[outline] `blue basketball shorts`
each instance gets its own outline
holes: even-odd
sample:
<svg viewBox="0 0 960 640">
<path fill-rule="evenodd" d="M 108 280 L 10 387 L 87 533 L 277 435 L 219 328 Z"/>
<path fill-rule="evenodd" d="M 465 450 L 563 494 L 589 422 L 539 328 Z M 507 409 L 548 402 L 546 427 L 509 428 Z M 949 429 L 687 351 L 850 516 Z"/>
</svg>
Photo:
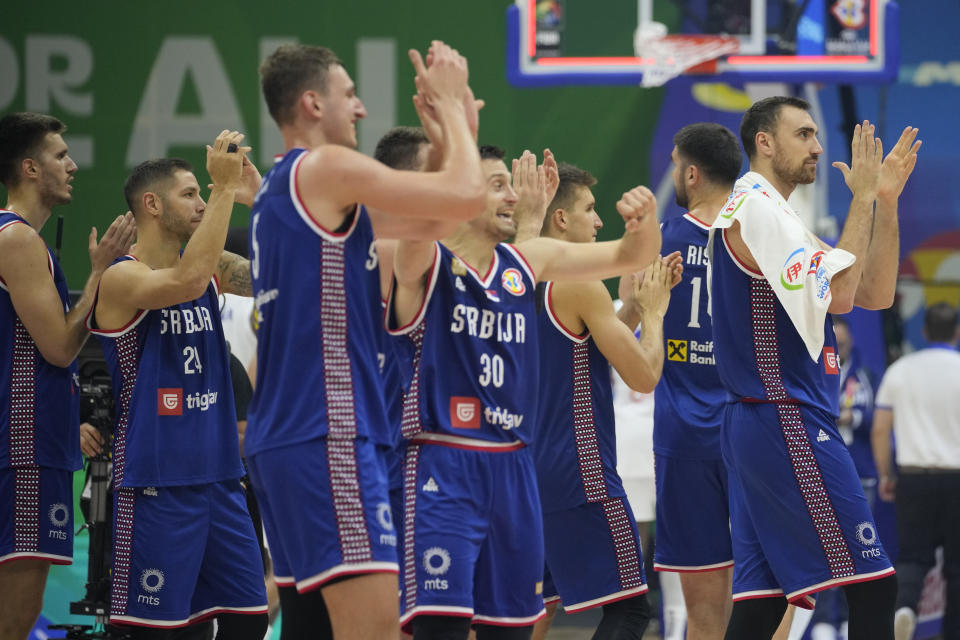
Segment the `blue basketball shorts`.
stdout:
<svg viewBox="0 0 960 640">
<path fill-rule="evenodd" d="M 655 453 L 656 509 L 656 543 L 654 555 L 654 570 L 691 573 L 724 569 L 733 566 L 727 486 L 727 471 L 721 459 L 707 460 L 682 459 Z"/>
<path fill-rule="evenodd" d="M 642 550 L 636 523 L 626 498 L 619 497 L 543 514 L 546 567 L 550 580 L 544 579 L 544 603 L 560 599 L 566 612 L 575 613 L 646 593 L 648 588 L 645 582 Z"/>
<path fill-rule="evenodd" d="M 877 534 L 877 529 L 852 460 L 829 412 L 799 404 L 750 404 L 741 402 L 726 405 L 722 430 L 722 451 L 728 471 L 734 560 L 733 601 L 752 598 L 785 596 L 793 605 L 813 609 L 815 592 L 841 585 L 886 577 L 895 572 Z"/>
<path fill-rule="evenodd" d="M 366 439 L 318 439 L 263 451 L 246 460 L 254 485 L 274 566 L 278 586 L 294 586 L 302 593 L 321 587 L 329 581 L 346 576 L 376 573 L 398 573 L 396 545 L 397 537 L 389 496 L 387 475 L 381 449 Z"/>
<path fill-rule="evenodd" d="M 262 560 L 254 528 L 246 506 L 245 496 L 239 479 L 222 482 L 187 486 L 121 488 L 114 493 L 114 541 L 110 623 L 162 628 L 182 627 L 223 613 L 262 614 L 267 612 Z"/>
<path fill-rule="evenodd" d="M 32 559 L 47 560 L 54 564 L 72 564 L 73 538 L 73 492 L 71 471 L 32 466 L 0 469 L 0 564 L 20 559 Z"/>
<path fill-rule="evenodd" d="M 407 450 L 404 469 L 404 525 L 401 624 L 407 630 L 417 615 L 445 615 L 471 618 L 474 623 L 499 626 L 530 626 L 543 617 L 542 578 L 544 564 L 542 519 L 533 461 L 527 448 L 499 451 L 456 448 L 442 445 L 410 443 Z"/>
</svg>

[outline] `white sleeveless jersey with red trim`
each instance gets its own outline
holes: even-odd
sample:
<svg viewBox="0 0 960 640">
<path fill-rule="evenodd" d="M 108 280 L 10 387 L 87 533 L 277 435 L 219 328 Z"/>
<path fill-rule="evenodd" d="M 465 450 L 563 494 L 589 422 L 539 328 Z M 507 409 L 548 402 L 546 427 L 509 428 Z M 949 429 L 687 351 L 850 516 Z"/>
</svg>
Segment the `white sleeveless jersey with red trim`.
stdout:
<svg viewBox="0 0 960 640">
<path fill-rule="evenodd" d="M 194 300 L 154 310 L 141 310 L 123 327 L 113 330 L 100 329 L 95 323 L 95 302 L 87 318 L 88 327 L 100 340 L 112 377 L 116 413 L 113 444 L 115 486 L 128 487 L 196 485 L 243 477 L 244 472 L 240 458 L 236 416 L 227 349 L 219 316 L 218 289 L 213 278 L 202 296 Z M 113 263 L 137 259 L 130 255 L 120 257 Z"/>
<path fill-rule="evenodd" d="M 0 277 L 0 469 L 11 467 L 40 466 L 73 471 L 82 467 L 79 440 L 79 384 L 76 359 L 66 368 L 54 366 L 45 360 L 14 309 L 6 283 Z M 68 290 L 64 274 L 57 260 L 47 247 L 48 266 L 65 311 L 69 309 Z M 0 232 L 16 224 L 28 224 L 22 217 L 12 211 L 0 210 Z"/>
<path fill-rule="evenodd" d="M 358 204 L 339 230 L 327 230 L 314 219 L 298 193 L 295 179 L 306 149 L 294 149 L 286 153 L 265 176 L 251 212 L 250 239 L 251 267 L 258 325 L 257 383 L 249 411 L 245 445 L 245 455 L 320 438 L 366 438 L 383 445 L 394 446 L 398 438 L 386 415 L 383 384 L 384 340 L 377 253 L 370 219 L 365 207 Z"/>
<path fill-rule="evenodd" d="M 542 303 L 538 300 L 538 334 L 541 362 L 540 382 L 537 396 L 546 399 L 541 406 L 536 432 L 537 436 L 532 449 L 537 470 L 542 508 L 545 513 L 572 508 L 590 502 L 599 502 L 626 495 L 617 468 L 615 425 L 610 365 L 588 333 L 577 335 L 564 326 L 555 313 L 552 302 L 553 283 L 549 282 L 537 290 L 542 293 Z"/>
<path fill-rule="evenodd" d="M 438 242 L 433 264 L 429 272 L 424 302 L 411 324 L 401 327 L 390 326 L 390 333 L 398 337 L 395 350 L 405 387 L 402 427 L 404 438 L 442 442 L 452 446 L 483 449 L 508 448 L 530 442 L 536 424 L 539 357 L 535 311 L 535 276 L 524 258 L 512 245 L 498 244 L 486 273 L 482 275 Z"/>
</svg>

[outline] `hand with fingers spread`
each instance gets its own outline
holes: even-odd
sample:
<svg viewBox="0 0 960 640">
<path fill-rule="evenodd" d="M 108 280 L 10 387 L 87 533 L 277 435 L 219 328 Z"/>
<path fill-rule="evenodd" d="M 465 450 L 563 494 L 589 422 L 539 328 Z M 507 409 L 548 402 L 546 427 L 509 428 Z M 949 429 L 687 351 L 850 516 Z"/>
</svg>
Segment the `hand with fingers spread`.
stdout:
<svg viewBox="0 0 960 640">
<path fill-rule="evenodd" d="M 243 161 L 247 152 L 252 148 L 247 146 L 241 147 L 240 144 L 245 136 L 235 131 L 224 130 L 218 136 L 214 142 L 213 146 L 207 145 L 207 152 L 206 167 L 215 189 L 217 187 L 236 190 L 240 188 L 243 171 Z"/>
<path fill-rule="evenodd" d="M 875 126 L 866 120 L 861 124 L 856 125 L 851 146 L 851 167 L 842 162 L 833 162 L 833 166 L 842 172 L 845 182 L 855 197 L 871 200 L 875 199 L 878 191 L 880 172 L 883 156 L 882 141 L 874 136 Z"/>
<path fill-rule="evenodd" d="M 125 215 L 119 216 L 114 220 L 99 242 L 97 240 L 97 227 L 92 228 L 88 238 L 88 249 L 93 273 L 102 274 L 104 270 L 110 266 L 117 257 L 124 255 L 128 252 L 136 237 L 136 224 L 132 213 L 128 211 Z"/>
<path fill-rule="evenodd" d="M 919 129 L 907 126 L 903 131 L 895 146 L 883 161 L 880 172 L 880 179 L 878 191 L 878 198 L 892 200 L 898 198 L 902 192 L 906 182 L 916 165 L 918 152 L 922 144 L 922 140 L 915 140 Z"/>
</svg>

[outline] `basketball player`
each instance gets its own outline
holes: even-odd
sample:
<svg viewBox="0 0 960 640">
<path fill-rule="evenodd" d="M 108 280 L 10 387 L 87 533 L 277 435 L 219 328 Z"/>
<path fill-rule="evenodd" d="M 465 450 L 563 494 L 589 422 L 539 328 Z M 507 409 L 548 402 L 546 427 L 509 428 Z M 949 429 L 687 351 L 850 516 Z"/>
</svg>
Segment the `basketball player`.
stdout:
<svg viewBox="0 0 960 640">
<path fill-rule="evenodd" d="M 82 320 L 89 309 L 99 277 L 114 258 L 127 250 L 135 232 L 132 216 L 117 217 L 98 245 L 96 229 L 91 230 L 88 243 L 92 269 L 82 293 L 72 309 L 69 304 L 67 284 L 57 258 L 38 235 L 54 208 L 71 202 L 76 166 L 62 137 L 66 125 L 54 117 L 33 113 L 11 113 L 0 119 L 0 180 L 8 191 L 7 207 L 0 211 L 0 345 L 0 527 L 0 638 L 26 638 L 41 611 L 43 593 L 50 565 L 72 563 L 73 517 L 72 472 L 81 467 L 79 435 L 77 355 L 88 335 Z"/>
<path fill-rule="evenodd" d="M 797 185 L 813 182 L 821 149 L 807 102 L 796 98 L 776 97 L 757 101 L 744 116 L 740 135 L 752 169 L 736 183 L 734 193 L 715 221 L 709 239 L 712 314 L 717 372 L 732 401 L 725 405 L 721 437 L 723 457 L 730 474 L 731 516 L 734 559 L 733 608 L 726 639 L 771 638 L 789 602 L 810 609 L 815 592 L 843 584 L 850 607 L 850 640 L 891 638 L 896 585 L 893 568 L 880 542 L 854 466 L 836 426 L 840 380 L 834 332 L 827 313 L 847 313 L 854 305 L 879 309 L 891 305 L 896 287 L 898 245 L 897 200 L 917 160 L 916 129 L 907 127 L 885 161 L 873 127 L 867 120 L 854 128 L 851 165 L 836 163 L 854 197 L 837 248 L 824 244 L 806 229 L 786 201 Z"/>
<path fill-rule="evenodd" d="M 445 44 L 434 41 L 424 64 L 417 52 L 411 52 L 419 92 L 436 113 L 445 138 L 438 172 L 422 173 L 394 170 L 353 150 L 357 144 L 355 122 L 367 114 L 345 69 L 330 49 L 306 45 L 280 46 L 261 66 L 261 82 L 266 102 L 284 137 L 287 152 L 265 177 L 252 211 L 250 238 L 258 330 L 258 377 L 245 438 L 245 452 L 259 500 L 281 594 L 284 638 L 325 636 L 331 624 L 333 636 L 342 639 L 395 638 L 398 632 L 396 531 L 391 517 L 384 457 L 397 440 L 385 410 L 382 365 L 385 361 L 377 252 L 373 237 L 429 237 L 435 221 L 470 218 L 483 208 L 483 177 L 470 126 L 477 121 L 476 106 L 468 86 L 466 60 Z"/>
<path fill-rule="evenodd" d="M 124 194 L 138 224 L 138 241 L 131 254 L 118 259 L 104 274 L 88 325 L 101 339 L 113 381 L 117 411 L 114 433 L 114 531 L 110 622 L 135 626 L 134 637 L 156 637 L 140 627 L 167 629 L 185 627 L 216 616 L 220 638 L 262 639 L 267 627 L 267 607 L 258 542 L 246 506 L 227 347 L 219 317 L 218 293 L 251 294 L 248 261 L 223 251 L 232 205 L 241 185 L 242 166 L 248 147 L 237 148 L 244 136 L 224 130 L 207 153 L 207 169 L 213 183 L 208 206 L 189 164 L 179 159 L 150 160 L 135 167 L 124 186 Z"/>
<path fill-rule="evenodd" d="M 712 329 L 706 284 L 706 248 L 709 229 L 729 196 L 740 171 L 742 156 L 735 134 L 716 123 L 695 123 L 682 128 L 675 136 L 671 155 L 676 202 L 688 212 L 662 223 L 663 251 L 680 251 L 684 257 L 684 282 L 673 291 L 663 326 L 668 356 L 663 368 L 663 376 L 654 394 L 654 435 L 657 540 L 654 561 L 654 570 L 678 573 L 687 610 L 687 637 L 691 640 L 722 640 L 730 609 L 733 556 L 730 537 L 726 471 L 720 453 L 720 426 L 726 393 L 718 378 L 714 362 Z"/>
<path fill-rule="evenodd" d="M 547 282 L 537 288 L 538 326 L 541 366 L 538 397 L 552 399 L 544 403 L 536 425 L 536 441 L 532 448 L 543 514 L 546 573 L 543 596 L 549 610 L 561 601 L 568 614 L 602 606 L 604 614 L 592 638 L 601 639 L 642 637 L 650 618 L 639 533 L 616 466 L 616 444 L 610 366 L 636 391 L 650 394 L 658 382 L 663 364 L 662 321 L 670 298 L 671 264 L 676 267 L 679 282 L 680 253 L 673 254 L 669 264 L 657 257 L 646 270 L 641 286 L 633 275 L 624 276 L 635 282 L 618 316 L 603 282 Z M 602 224 L 590 187 L 597 182 L 589 172 L 563 162 L 559 168 L 560 187 L 548 208 L 542 236 L 575 243 L 593 243 Z M 633 332 L 639 320 L 644 335 L 639 342 Z"/>
<path fill-rule="evenodd" d="M 472 623 L 478 625 L 477 638 L 527 638 L 535 621 L 543 616 L 541 581 L 543 566 L 542 525 L 531 456 L 527 448 L 537 419 L 538 350 L 534 290 L 538 279 L 596 279 L 636 268 L 653 260 L 659 247 L 653 194 L 642 186 L 629 191 L 616 205 L 627 224 L 623 239 L 614 242 L 574 244 L 541 237 L 511 246 L 502 243 L 518 231 L 513 215 L 517 199 L 499 148 L 480 148 L 487 180 L 487 204 L 483 215 L 462 224 L 442 242 L 400 240 L 394 262 L 396 281 L 387 310 L 390 329 L 397 336 L 398 355 L 405 378 L 403 436 L 411 440 L 405 458 L 403 612 L 400 622 L 418 638 L 466 638 Z"/>
</svg>

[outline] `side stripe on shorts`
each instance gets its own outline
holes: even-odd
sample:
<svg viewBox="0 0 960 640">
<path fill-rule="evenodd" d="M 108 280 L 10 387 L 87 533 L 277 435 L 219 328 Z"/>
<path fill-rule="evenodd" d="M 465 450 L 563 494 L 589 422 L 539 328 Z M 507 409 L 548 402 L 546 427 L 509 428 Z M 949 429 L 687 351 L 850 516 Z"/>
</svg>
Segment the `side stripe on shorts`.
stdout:
<svg viewBox="0 0 960 640">
<path fill-rule="evenodd" d="M 776 402 L 777 413 L 798 486 L 811 517 L 825 554 L 832 578 L 851 576 L 855 571 L 852 555 L 843 534 L 825 486 L 819 467 L 808 438 L 799 407 L 794 404 L 775 401 L 789 399 L 781 377 L 776 330 L 775 295 L 769 283 L 763 279 L 752 279 L 751 284 L 751 305 L 753 309 L 753 336 L 758 371 L 768 399 Z"/>
</svg>

